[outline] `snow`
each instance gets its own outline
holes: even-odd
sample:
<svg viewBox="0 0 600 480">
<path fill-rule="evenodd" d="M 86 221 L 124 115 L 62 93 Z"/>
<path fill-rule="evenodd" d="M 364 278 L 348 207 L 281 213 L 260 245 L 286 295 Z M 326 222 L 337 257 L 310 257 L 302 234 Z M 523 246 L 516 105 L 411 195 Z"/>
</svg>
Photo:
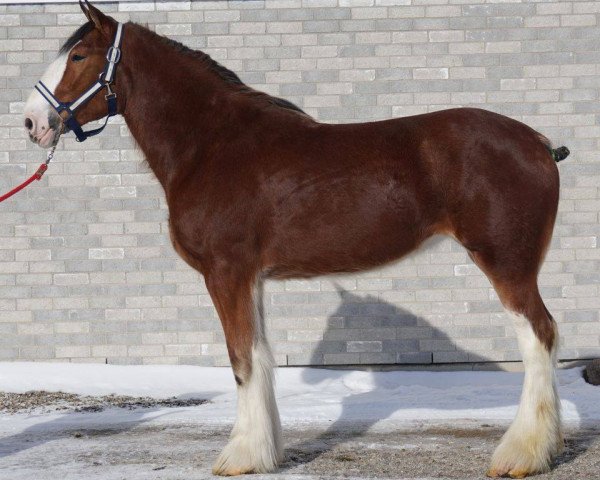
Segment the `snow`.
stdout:
<svg viewBox="0 0 600 480">
<path fill-rule="evenodd" d="M 514 418 L 521 390 L 523 373 L 458 371 L 446 372 L 392 371 L 381 372 L 304 368 L 279 368 L 277 372 L 277 397 L 284 428 L 354 423 L 381 430 L 426 423 L 451 423 L 462 419 L 504 425 Z M 126 366 L 55 363 L 0 363 L 0 391 L 20 393 L 32 390 L 60 391 L 88 395 L 118 394 L 159 398 L 173 397 L 209 399 L 210 403 L 194 407 L 164 408 L 130 411 L 113 409 L 98 413 L 67 414 L 63 413 L 1 415 L 0 435 L 30 429 L 85 427 L 125 422 L 180 423 L 194 423 L 210 426 L 229 426 L 234 422 L 236 397 L 233 376 L 229 368 L 212 368 L 188 366 Z M 575 426 L 600 423 L 600 388 L 585 384 L 579 368 L 558 371 L 559 391 L 562 401 L 562 412 L 565 423 Z"/>
</svg>

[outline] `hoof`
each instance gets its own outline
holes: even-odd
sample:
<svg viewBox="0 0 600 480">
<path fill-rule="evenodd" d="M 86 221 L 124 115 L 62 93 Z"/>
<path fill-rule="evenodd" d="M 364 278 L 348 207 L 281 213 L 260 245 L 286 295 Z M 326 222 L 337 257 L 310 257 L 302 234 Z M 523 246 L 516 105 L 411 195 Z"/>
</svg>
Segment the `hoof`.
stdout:
<svg viewBox="0 0 600 480">
<path fill-rule="evenodd" d="M 491 478 L 508 477 L 518 479 L 524 478 L 528 476 L 534 475 L 542 472 L 530 472 L 526 470 L 518 469 L 514 469 L 510 470 L 502 469 L 491 468 L 486 472 L 486 476 Z"/>
<path fill-rule="evenodd" d="M 222 476 L 236 476 L 246 474 L 250 474 L 255 473 L 254 470 L 250 470 L 242 469 L 234 467 L 227 467 L 223 465 L 218 466 L 214 465 L 212 471 L 213 475 Z"/>
<path fill-rule="evenodd" d="M 486 476 L 492 478 L 498 478 L 503 476 L 504 474 L 504 473 L 496 469 L 491 468 L 486 472 Z"/>
<path fill-rule="evenodd" d="M 219 457 L 213 466 L 212 471 L 213 475 L 224 476 L 236 476 L 246 474 L 258 473 L 256 468 L 250 465 L 248 459 L 244 460 L 227 455 L 224 451 Z"/>
<path fill-rule="evenodd" d="M 508 473 L 509 477 L 520 479 L 536 473 L 531 473 L 524 470 L 512 469 L 514 470 L 509 471 Z"/>
<path fill-rule="evenodd" d="M 534 451 L 528 451 L 525 444 L 517 448 L 517 444 L 512 444 L 502 443 L 496 451 L 492 459 L 492 465 L 485 475 L 492 478 L 507 477 L 519 479 L 547 472 L 551 469 L 552 456 L 546 452 L 542 453 Z"/>
<path fill-rule="evenodd" d="M 502 466 L 498 467 L 491 467 L 486 473 L 487 476 L 492 478 L 507 477 L 518 479 L 524 478 L 530 476 L 548 472 L 551 468 L 546 464 L 538 465 L 537 467 L 531 464 L 528 466 L 517 466 L 506 463 Z"/>
<path fill-rule="evenodd" d="M 278 465 L 283 455 L 279 452 L 279 448 L 272 443 L 256 441 L 245 436 L 234 436 L 226 446 L 219 456 L 213 467 L 212 471 L 214 475 L 225 476 L 233 476 L 256 473 L 268 473 L 276 470 Z"/>
<path fill-rule="evenodd" d="M 528 432 L 518 424 L 511 426 L 502 438 L 492 457 L 491 464 L 486 476 L 494 478 L 500 477 L 521 478 L 544 473 L 550 471 L 554 459 L 564 446 L 560 425 L 557 423 L 539 431 Z"/>
<path fill-rule="evenodd" d="M 501 444 L 495 453 L 492 460 L 492 465 L 487 472 L 488 477 L 496 478 L 501 477 L 519 478 L 524 478 L 528 476 L 544 473 L 550 471 L 552 460 L 552 456 L 545 453 L 527 451 L 526 447 L 516 448 L 514 444 L 507 449 L 507 444 Z"/>
</svg>

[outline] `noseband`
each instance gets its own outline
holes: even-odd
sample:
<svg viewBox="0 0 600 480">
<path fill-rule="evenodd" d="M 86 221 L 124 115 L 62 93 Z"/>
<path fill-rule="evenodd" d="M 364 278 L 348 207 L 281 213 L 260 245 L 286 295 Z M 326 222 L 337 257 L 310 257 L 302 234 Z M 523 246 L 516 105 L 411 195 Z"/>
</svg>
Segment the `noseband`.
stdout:
<svg viewBox="0 0 600 480">
<path fill-rule="evenodd" d="M 121 47 L 123 27 L 123 23 L 118 23 L 117 29 L 113 44 L 108 50 L 106 57 L 107 62 L 104 69 L 99 75 L 99 79 L 74 101 L 70 102 L 60 102 L 41 80 L 34 87 L 50 105 L 56 110 L 59 115 L 63 112 L 67 112 L 67 117 L 64 122 L 68 129 L 72 130 L 75 134 L 78 142 L 83 142 L 89 137 L 99 134 L 106 126 L 109 118 L 117 114 L 117 94 L 111 90 L 111 83 L 113 82 L 117 65 L 121 57 Z M 107 93 L 105 96 L 108 112 L 104 125 L 98 128 L 85 132 L 74 116 L 75 111 L 90 100 L 101 88 L 107 88 Z"/>
</svg>

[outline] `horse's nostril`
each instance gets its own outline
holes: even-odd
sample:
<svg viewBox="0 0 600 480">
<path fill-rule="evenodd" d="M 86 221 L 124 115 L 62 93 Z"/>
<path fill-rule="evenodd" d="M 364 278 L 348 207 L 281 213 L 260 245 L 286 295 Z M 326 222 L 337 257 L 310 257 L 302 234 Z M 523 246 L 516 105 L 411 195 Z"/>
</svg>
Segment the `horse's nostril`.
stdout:
<svg viewBox="0 0 600 480">
<path fill-rule="evenodd" d="M 24 124 L 25 122 L 25 128 L 30 131 L 33 127 L 33 123 L 31 119 L 30 118 L 26 118 Z"/>
</svg>

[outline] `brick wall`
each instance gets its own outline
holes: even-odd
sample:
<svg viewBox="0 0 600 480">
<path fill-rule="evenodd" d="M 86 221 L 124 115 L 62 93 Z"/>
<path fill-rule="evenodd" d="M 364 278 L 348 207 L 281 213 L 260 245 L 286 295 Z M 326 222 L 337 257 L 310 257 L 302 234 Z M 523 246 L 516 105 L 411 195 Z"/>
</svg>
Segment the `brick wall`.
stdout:
<svg viewBox="0 0 600 480">
<path fill-rule="evenodd" d="M 152 2 L 101 5 L 121 21 L 134 20 L 213 56 L 254 87 L 291 100 L 323 122 L 366 121 L 413 114 L 462 105 L 483 107 L 523 121 L 574 152 L 560 167 L 562 186 L 560 210 L 552 246 L 540 277 L 543 296 L 561 326 L 561 358 L 586 358 L 600 355 L 600 224 L 599 88 L 600 84 L 600 1 L 355 0 L 276 0 L 272 1 Z M 100 136 L 78 145 L 70 135 L 60 143 L 56 160 L 43 180 L 0 207 L 0 359 L 223 365 L 228 363 L 220 325 L 201 277 L 176 257 L 169 243 L 163 192 L 133 146 L 124 123 L 118 119 Z M 514 334 L 487 279 L 474 267 L 461 247 L 447 239 L 433 239 L 426 248 L 395 265 L 361 275 L 268 283 L 265 301 L 271 339 L 279 364 L 452 362 L 519 359 Z M 34 171 L 44 155 L 24 136 L 21 113 L 25 99 L 66 36 L 84 21 L 76 4 L 0 5 L 0 191 L 4 191 Z"/>
</svg>

